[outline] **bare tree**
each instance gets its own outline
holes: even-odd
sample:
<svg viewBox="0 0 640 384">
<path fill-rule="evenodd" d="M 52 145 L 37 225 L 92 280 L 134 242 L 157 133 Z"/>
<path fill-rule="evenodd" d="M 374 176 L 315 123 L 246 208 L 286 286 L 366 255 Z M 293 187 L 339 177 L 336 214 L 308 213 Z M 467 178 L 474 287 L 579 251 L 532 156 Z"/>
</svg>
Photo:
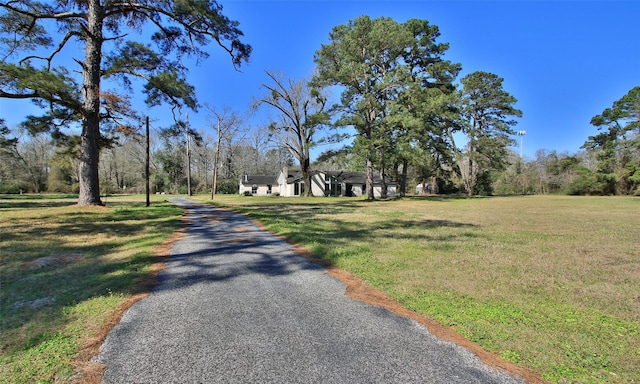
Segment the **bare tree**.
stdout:
<svg viewBox="0 0 640 384">
<path fill-rule="evenodd" d="M 198 193 L 209 190 L 209 177 L 213 163 L 213 157 L 212 150 L 215 146 L 216 137 L 210 134 L 206 134 L 203 132 L 199 132 L 202 139 L 200 143 L 193 148 L 193 162 L 192 166 L 194 167 L 197 181 L 196 192 Z"/>
<path fill-rule="evenodd" d="M 290 151 L 299 162 L 306 187 L 305 196 L 311 196 L 310 150 L 315 144 L 314 135 L 319 127 L 328 123 L 329 116 L 325 109 L 326 98 L 319 89 L 311 86 L 305 78 L 297 81 L 292 79 L 284 80 L 282 75 L 269 71 L 265 71 L 270 80 L 271 84 L 262 83 L 262 87 L 267 90 L 267 94 L 254 102 L 254 108 L 258 109 L 262 105 L 267 105 L 277 110 L 278 116 L 270 125 L 270 131 L 276 140 Z"/>
<path fill-rule="evenodd" d="M 239 113 L 232 111 L 230 107 L 226 106 L 222 107 L 221 111 L 207 105 L 207 109 L 212 113 L 212 116 L 208 117 L 209 123 L 216 131 L 217 136 L 214 157 L 214 161 L 212 182 L 211 199 L 213 199 L 216 192 L 219 161 L 221 149 L 221 142 L 224 136 L 228 141 L 232 141 L 240 129 L 243 121 Z"/>
<path fill-rule="evenodd" d="M 49 170 L 49 163 L 53 155 L 54 147 L 52 140 L 45 135 L 38 134 L 26 139 L 27 133 L 23 130 L 17 130 L 18 136 L 10 140 L 6 140 L 6 144 L 0 147 L 0 162 L 3 164 L 0 167 L 0 189 L 5 189 L 9 190 L 9 184 L 13 184 L 15 190 L 24 190 L 39 193 L 46 186 Z M 11 132 L 7 128 L 7 133 Z M 7 182 L 2 182 L 3 178 Z"/>
</svg>

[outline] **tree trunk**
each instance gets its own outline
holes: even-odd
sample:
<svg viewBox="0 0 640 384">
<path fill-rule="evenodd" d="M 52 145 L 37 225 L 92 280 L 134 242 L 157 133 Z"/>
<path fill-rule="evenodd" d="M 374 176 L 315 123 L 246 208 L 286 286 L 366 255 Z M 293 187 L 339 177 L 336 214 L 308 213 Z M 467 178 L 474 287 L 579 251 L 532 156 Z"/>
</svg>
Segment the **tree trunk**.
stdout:
<svg viewBox="0 0 640 384">
<path fill-rule="evenodd" d="M 369 157 L 368 155 L 366 162 L 366 191 L 367 199 L 369 200 L 373 200 L 374 198 L 373 181 L 373 162 L 370 155 Z"/>
<path fill-rule="evenodd" d="M 303 176 L 303 177 L 305 188 L 304 196 L 310 197 L 313 196 L 312 189 L 311 181 L 311 177 L 310 160 L 308 156 L 299 160 L 301 160 L 301 165 Z"/>
<path fill-rule="evenodd" d="M 220 122 L 218 121 L 217 137 L 216 148 L 214 156 L 214 164 L 213 169 L 212 184 L 211 199 L 213 199 L 216 193 L 218 172 L 217 173 L 220 153 L 220 146 L 221 142 L 220 133 Z"/>
<path fill-rule="evenodd" d="M 469 156 L 467 165 L 468 167 L 466 177 L 464 181 L 466 191 L 469 197 L 474 195 L 475 175 L 475 173 L 473 161 Z"/>
<path fill-rule="evenodd" d="M 381 192 L 380 196 L 383 200 L 384 199 L 388 198 L 388 187 L 386 181 L 385 175 L 386 161 L 384 150 L 382 147 L 380 150 L 380 169 L 379 173 L 381 180 Z"/>
<path fill-rule="evenodd" d="M 385 199 L 388 198 L 388 188 L 387 184 L 385 180 L 385 176 L 384 168 L 381 168 L 380 172 L 381 182 L 381 198 Z"/>
<path fill-rule="evenodd" d="M 98 169 L 99 164 L 100 114 L 100 89 L 102 44 L 103 40 L 102 33 L 102 27 L 103 15 L 99 0 L 90 0 L 88 4 L 88 14 L 86 31 L 83 35 L 85 43 L 86 56 L 83 66 L 83 87 L 82 91 L 84 102 L 82 121 L 82 130 L 80 146 L 81 150 L 79 172 L 80 177 L 79 184 L 79 196 L 78 205 L 103 205 L 100 196 L 100 189 Z"/>
<path fill-rule="evenodd" d="M 374 200 L 375 196 L 374 194 L 373 179 L 373 159 L 375 155 L 375 149 L 372 142 L 372 131 L 371 122 L 375 117 L 375 111 L 369 110 L 368 117 L 365 123 L 364 136 L 366 140 L 369 144 L 368 152 L 366 162 L 366 184 L 365 184 L 367 199 L 370 200 Z"/>
<path fill-rule="evenodd" d="M 408 160 L 404 159 L 402 162 L 402 172 L 400 178 L 400 189 L 399 194 L 400 192 L 400 197 L 405 197 L 406 195 L 406 191 L 407 185 L 406 187 L 407 179 L 407 175 L 408 169 L 407 171 L 408 165 Z"/>
<path fill-rule="evenodd" d="M 473 188 L 472 184 L 473 176 L 473 167 L 471 155 L 471 149 L 468 154 L 467 153 L 468 158 L 466 166 L 466 172 L 462 174 L 466 175 L 466 177 L 464 180 L 465 186 L 465 188 L 467 195 L 472 196 L 473 194 Z"/>
</svg>

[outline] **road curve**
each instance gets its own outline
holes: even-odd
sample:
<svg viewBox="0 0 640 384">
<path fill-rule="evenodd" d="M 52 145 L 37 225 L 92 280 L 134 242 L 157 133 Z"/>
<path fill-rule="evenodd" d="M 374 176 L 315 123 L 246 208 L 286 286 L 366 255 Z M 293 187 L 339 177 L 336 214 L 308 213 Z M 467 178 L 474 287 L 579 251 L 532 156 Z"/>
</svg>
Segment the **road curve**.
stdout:
<svg viewBox="0 0 640 384">
<path fill-rule="evenodd" d="M 344 284 L 325 273 L 324 269 L 295 254 L 290 245 L 258 227 L 249 219 L 241 215 L 179 198 L 170 200 L 188 210 L 189 224 L 185 237 L 175 243 L 165 269 L 160 275 L 160 283 L 148 297 L 133 305 L 109 334 L 94 361 L 105 364 L 103 383 L 448 383 L 520 383 L 524 381 L 487 366 L 474 354 L 451 342 L 439 340 L 418 323 L 381 308 L 346 298 Z"/>
</svg>

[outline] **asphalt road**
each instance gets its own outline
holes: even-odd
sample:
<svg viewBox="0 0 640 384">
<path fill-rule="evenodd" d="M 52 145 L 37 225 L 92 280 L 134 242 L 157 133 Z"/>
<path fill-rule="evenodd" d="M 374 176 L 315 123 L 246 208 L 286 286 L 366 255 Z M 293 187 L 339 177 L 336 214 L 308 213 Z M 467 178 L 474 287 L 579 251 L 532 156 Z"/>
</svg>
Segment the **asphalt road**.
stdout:
<svg viewBox="0 0 640 384">
<path fill-rule="evenodd" d="M 160 277 L 161 281 L 149 297 L 134 304 L 108 336 L 96 360 L 107 365 L 103 378 L 104 383 L 445 383 L 522 383 L 522 381 L 487 366 L 472 353 L 453 343 L 437 339 L 415 321 L 396 315 L 385 309 L 352 300 L 345 296 L 345 286 L 338 280 L 326 274 L 324 269 L 295 254 L 291 246 L 255 225 L 251 220 L 237 214 L 177 198 L 173 202 L 188 209 L 191 221 L 185 237 L 173 246 L 172 255 Z"/>
</svg>

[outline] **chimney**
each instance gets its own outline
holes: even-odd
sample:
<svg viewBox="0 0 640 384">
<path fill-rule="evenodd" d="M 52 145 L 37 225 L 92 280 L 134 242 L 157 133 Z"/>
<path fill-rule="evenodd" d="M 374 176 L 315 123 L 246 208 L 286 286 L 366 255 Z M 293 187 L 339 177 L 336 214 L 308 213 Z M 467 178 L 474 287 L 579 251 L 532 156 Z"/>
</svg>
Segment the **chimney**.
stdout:
<svg viewBox="0 0 640 384">
<path fill-rule="evenodd" d="M 244 176 L 244 181 L 247 182 L 248 182 L 248 176 L 246 173 Z"/>
<path fill-rule="evenodd" d="M 285 182 L 287 182 L 289 174 L 288 176 L 288 166 L 284 166 L 282 171 L 283 173 L 284 178 Z"/>
</svg>

